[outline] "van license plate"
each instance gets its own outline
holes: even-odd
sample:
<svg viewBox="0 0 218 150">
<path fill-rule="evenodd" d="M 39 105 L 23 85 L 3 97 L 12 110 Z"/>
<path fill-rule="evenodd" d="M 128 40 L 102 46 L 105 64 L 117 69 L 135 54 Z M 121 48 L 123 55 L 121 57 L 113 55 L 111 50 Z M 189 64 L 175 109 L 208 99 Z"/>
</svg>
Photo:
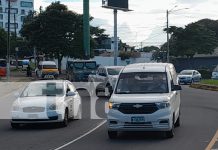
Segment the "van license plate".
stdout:
<svg viewBox="0 0 218 150">
<path fill-rule="evenodd" d="M 49 79 L 54 78 L 54 75 L 45 75 L 44 78 Z"/>
<path fill-rule="evenodd" d="M 132 123 L 144 123 L 145 122 L 145 118 L 143 117 L 132 117 L 131 120 Z"/>
</svg>

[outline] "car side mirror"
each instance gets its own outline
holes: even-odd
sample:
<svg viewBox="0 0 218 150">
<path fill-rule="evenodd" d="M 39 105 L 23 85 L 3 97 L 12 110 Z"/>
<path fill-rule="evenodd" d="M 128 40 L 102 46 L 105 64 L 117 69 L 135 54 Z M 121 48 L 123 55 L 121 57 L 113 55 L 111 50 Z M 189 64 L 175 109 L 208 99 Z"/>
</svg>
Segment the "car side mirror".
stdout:
<svg viewBox="0 0 218 150">
<path fill-rule="evenodd" d="M 68 97 L 72 97 L 76 95 L 76 93 L 71 91 L 70 91 L 65 95 Z"/>
<path fill-rule="evenodd" d="M 172 89 L 172 91 L 178 91 L 182 90 L 182 87 L 179 85 L 174 85 Z"/>
</svg>

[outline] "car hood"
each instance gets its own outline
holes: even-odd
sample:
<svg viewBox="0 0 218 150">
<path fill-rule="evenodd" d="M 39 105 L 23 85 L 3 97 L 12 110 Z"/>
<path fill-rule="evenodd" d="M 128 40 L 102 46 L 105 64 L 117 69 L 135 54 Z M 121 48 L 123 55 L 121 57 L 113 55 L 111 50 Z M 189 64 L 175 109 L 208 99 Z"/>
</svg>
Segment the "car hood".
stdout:
<svg viewBox="0 0 218 150">
<path fill-rule="evenodd" d="M 169 101 L 170 99 L 173 95 L 174 94 L 166 93 L 162 94 L 162 93 L 160 94 L 113 94 L 110 100 L 111 102 L 120 103 L 151 103 L 158 102 Z"/>
<path fill-rule="evenodd" d="M 40 97 L 21 97 L 17 99 L 15 103 L 21 107 L 45 107 L 51 104 L 57 104 L 63 102 L 64 98 L 65 97 L 47 97 L 44 96 Z"/>
<path fill-rule="evenodd" d="M 191 79 L 192 75 L 178 75 L 179 78 L 182 77 L 188 78 L 189 76 Z"/>
</svg>

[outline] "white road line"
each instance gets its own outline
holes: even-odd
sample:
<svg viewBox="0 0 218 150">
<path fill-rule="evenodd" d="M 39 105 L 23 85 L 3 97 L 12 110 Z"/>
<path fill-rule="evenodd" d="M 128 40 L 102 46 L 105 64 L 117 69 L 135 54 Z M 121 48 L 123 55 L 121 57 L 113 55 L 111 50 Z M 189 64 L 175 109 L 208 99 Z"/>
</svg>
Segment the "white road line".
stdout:
<svg viewBox="0 0 218 150">
<path fill-rule="evenodd" d="M 106 123 L 106 120 L 103 121 L 97 126 L 84 134 L 75 139 L 74 140 L 67 143 L 53 150 L 59 150 L 68 146 L 69 145 L 74 143 L 86 136 L 90 134 Z"/>
</svg>

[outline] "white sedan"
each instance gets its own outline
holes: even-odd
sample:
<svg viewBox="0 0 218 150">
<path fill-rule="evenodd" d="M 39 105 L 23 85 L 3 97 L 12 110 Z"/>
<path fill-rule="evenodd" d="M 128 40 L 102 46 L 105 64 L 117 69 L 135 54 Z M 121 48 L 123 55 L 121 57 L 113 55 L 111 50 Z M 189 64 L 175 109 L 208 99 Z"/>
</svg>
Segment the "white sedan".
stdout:
<svg viewBox="0 0 218 150">
<path fill-rule="evenodd" d="M 81 105 L 81 98 L 77 91 L 72 83 L 68 81 L 56 80 L 49 80 L 45 81 L 37 81 L 29 83 L 13 104 L 11 114 L 11 124 L 12 128 L 18 128 L 20 124 L 37 123 L 46 123 L 55 122 L 53 123 L 59 122 L 63 126 L 68 126 L 68 119 L 81 119 L 81 112 L 82 114 Z"/>
</svg>

